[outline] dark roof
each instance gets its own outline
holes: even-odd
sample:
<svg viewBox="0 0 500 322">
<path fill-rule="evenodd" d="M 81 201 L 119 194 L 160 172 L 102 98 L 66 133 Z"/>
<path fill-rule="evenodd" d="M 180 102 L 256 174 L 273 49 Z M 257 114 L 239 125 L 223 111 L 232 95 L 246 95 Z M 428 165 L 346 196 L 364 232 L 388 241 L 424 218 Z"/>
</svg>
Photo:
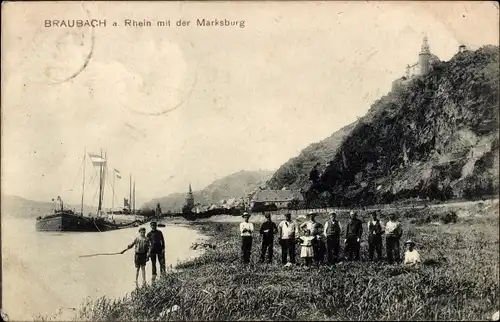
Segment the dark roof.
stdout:
<svg viewBox="0 0 500 322">
<path fill-rule="evenodd" d="M 252 201 L 257 202 L 285 202 L 290 201 L 294 199 L 303 200 L 302 194 L 298 191 L 290 190 L 259 190 L 253 195 Z"/>
</svg>

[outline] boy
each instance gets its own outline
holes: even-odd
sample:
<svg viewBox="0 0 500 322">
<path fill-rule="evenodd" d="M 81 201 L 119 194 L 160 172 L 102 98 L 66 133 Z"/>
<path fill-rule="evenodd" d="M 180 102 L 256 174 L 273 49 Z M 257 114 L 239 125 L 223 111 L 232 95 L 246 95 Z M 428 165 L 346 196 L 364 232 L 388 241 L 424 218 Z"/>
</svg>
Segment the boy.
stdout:
<svg viewBox="0 0 500 322">
<path fill-rule="evenodd" d="M 158 259 L 160 270 L 161 276 L 166 276 L 165 257 L 165 242 L 164 237 L 161 231 L 157 229 L 157 224 L 154 220 L 150 223 L 151 231 L 146 235 L 150 242 L 150 254 L 152 265 L 152 281 L 155 281 L 157 276 L 156 263 L 156 259 Z"/>
<path fill-rule="evenodd" d="M 143 226 L 139 230 L 139 236 L 135 238 L 135 239 L 126 249 L 121 252 L 121 254 L 125 253 L 128 250 L 135 246 L 135 256 L 134 260 L 136 269 L 136 286 L 138 285 L 138 281 L 139 271 L 140 269 L 142 271 L 143 285 L 147 284 L 146 283 L 146 276 L 145 269 L 146 263 L 150 256 L 149 249 L 150 242 L 149 244 L 149 239 L 145 236 L 146 230 Z"/>
<path fill-rule="evenodd" d="M 407 245 L 407 251 L 405 252 L 404 259 L 404 265 L 411 266 L 416 266 L 416 265 L 421 263 L 421 260 L 420 255 L 417 250 L 414 249 L 415 245 L 414 241 L 408 240 L 405 244 L 406 247 Z"/>
</svg>

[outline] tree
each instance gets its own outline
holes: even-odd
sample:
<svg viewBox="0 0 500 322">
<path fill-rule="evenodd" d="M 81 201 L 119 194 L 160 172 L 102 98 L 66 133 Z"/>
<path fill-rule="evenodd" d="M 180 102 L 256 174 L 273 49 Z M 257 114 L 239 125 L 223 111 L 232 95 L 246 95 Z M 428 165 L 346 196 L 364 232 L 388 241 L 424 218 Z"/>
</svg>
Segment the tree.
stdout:
<svg viewBox="0 0 500 322">
<path fill-rule="evenodd" d="M 291 210 L 296 210 L 300 209 L 300 200 L 296 198 L 294 198 L 288 203 L 287 208 Z"/>
</svg>

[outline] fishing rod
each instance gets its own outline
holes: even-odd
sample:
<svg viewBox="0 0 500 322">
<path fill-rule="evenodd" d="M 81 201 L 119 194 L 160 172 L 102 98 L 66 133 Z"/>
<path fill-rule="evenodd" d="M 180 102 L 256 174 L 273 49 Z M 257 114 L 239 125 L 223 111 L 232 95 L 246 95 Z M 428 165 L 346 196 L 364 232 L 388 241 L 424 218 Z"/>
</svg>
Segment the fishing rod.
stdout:
<svg viewBox="0 0 500 322">
<path fill-rule="evenodd" d="M 123 253 L 121 252 L 118 252 L 114 253 L 98 253 L 94 254 L 84 255 L 79 256 L 80 258 L 87 257 L 101 256 L 106 255 L 118 255 Z"/>
<path fill-rule="evenodd" d="M 100 256 L 115 255 L 124 254 L 121 252 L 117 252 L 115 253 L 99 253 L 86 255 L 82 255 L 78 256 L 81 258 L 90 257 Z M 158 227 L 165 227 L 165 224 L 160 224 L 162 223 L 158 224 Z"/>
</svg>

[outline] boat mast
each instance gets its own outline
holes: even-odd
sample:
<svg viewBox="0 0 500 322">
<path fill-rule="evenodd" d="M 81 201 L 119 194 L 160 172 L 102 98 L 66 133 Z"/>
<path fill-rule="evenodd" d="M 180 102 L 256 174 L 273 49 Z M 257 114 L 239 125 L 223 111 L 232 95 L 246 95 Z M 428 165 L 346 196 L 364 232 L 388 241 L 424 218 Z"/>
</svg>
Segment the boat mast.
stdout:
<svg viewBox="0 0 500 322">
<path fill-rule="evenodd" d="M 114 206 L 115 190 L 115 184 L 116 174 L 113 170 L 113 175 L 112 192 L 112 203 L 111 212 L 112 214 L 114 210 Z"/>
<path fill-rule="evenodd" d="M 82 186 L 81 203 L 81 213 L 83 216 L 83 209 L 84 197 L 85 179 L 85 175 L 86 163 L 85 165 L 86 157 L 86 148 L 84 151 L 83 165 L 83 169 Z"/>
<path fill-rule="evenodd" d="M 131 212 L 135 213 L 135 198 L 136 200 L 135 191 L 135 180 L 134 178 L 133 187 L 133 211 Z"/>
<path fill-rule="evenodd" d="M 104 157 L 105 161 L 103 166 L 102 181 L 102 196 L 101 198 L 103 203 L 104 201 L 105 183 L 106 183 L 107 165 L 107 151 L 104 152 Z M 104 206 L 103 207 L 104 209 Z"/>
<path fill-rule="evenodd" d="M 99 197 L 98 206 L 97 215 L 100 215 L 102 206 L 102 178 L 103 166 L 101 161 L 100 166 L 99 177 L 100 175 L 99 182 Z M 100 154 L 102 158 L 102 148 Z"/>
<path fill-rule="evenodd" d="M 129 176 L 129 210 L 131 213 L 132 194 L 132 182 L 131 173 Z"/>
</svg>

